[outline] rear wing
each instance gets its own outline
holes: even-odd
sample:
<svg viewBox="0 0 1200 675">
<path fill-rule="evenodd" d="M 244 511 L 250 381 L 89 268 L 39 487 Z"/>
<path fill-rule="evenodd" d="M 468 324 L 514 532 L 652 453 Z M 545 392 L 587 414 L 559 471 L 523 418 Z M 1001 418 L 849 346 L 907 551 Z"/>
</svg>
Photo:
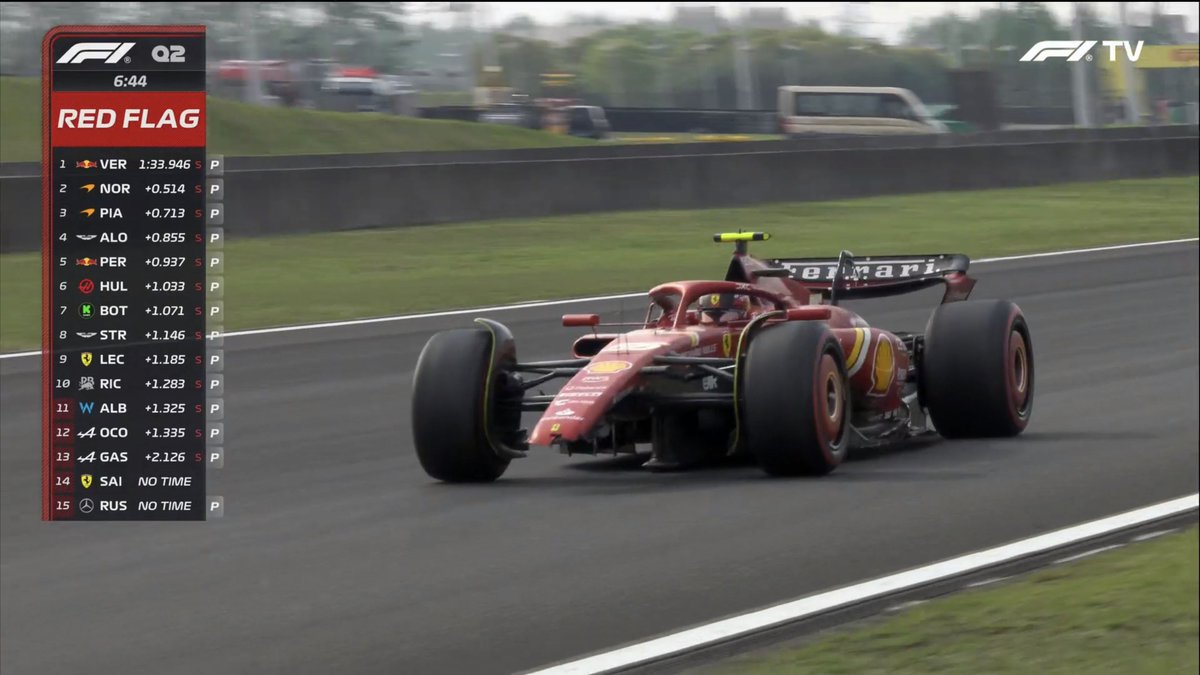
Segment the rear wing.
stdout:
<svg viewBox="0 0 1200 675">
<path fill-rule="evenodd" d="M 830 304 L 837 304 L 840 300 L 883 297 L 912 292 L 944 283 L 946 289 L 942 302 L 966 300 L 976 282 L 966 274 L 971 260 L 964 254 L 955 254 L 855 257 L 845 250 L 838 258 L 783 258 L 766 261 L 775 269 L 786 269 L 788 277 L 804 285 L 811 291 L 828 298 Z"/>
</svg>

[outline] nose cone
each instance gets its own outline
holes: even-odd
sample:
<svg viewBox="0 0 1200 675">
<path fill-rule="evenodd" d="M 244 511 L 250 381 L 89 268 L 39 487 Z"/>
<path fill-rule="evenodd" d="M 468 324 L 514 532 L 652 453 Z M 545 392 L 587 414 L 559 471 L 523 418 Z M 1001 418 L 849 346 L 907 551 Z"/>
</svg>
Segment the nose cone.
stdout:
<svg viewBox="0 0 1200 675">
<path fill-rule="evenodd" d="M 529 444 L 546 446 L 558 441 L 579 441 L 602 419 L 612 405 L 637 385 L 642 368 L 653 363 L 655 355 L 691 348 L 696 338 L 690 333 L 646 330 L 632 332 L 612 341 L 601 350 L 588 365 L 569 380 L 558 393 L 530 434 Z"/>
<path fill-rule="evenodd" d="M 629 359 L 617 358 L 601 353 L 589 365 L 574 376 L 558 393 L 534 428 L 529 440 L 531 445 L 550 445 L 556 441 L 577 441 L 600 420 L 612 404 L 631 387 L 640 369 L 640 365 Z"/>
</svg>

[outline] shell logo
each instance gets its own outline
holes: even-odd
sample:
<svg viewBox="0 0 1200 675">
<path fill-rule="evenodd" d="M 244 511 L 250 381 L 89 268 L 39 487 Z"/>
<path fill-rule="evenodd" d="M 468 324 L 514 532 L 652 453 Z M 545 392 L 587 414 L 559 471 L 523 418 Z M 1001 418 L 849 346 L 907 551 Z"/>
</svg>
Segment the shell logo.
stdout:
<svg viewBox="0 0 1200 675">
<path fill-rule="evenodd" d="M 586 372 L 593 374 L 609 374 L 621 372 L 632 368 L 632 364 L 625 361 L 606 361 L 594 364 L 587 367 Z"/>
<path fill-rule="evenodd" d="M 872 381 L 871 394 L 881 396 L 887 393 L 895 376 L 895 364 L 894 349 L 890 340 L 881 334 L 876 347 L 872 373 Z"/>
</svg>

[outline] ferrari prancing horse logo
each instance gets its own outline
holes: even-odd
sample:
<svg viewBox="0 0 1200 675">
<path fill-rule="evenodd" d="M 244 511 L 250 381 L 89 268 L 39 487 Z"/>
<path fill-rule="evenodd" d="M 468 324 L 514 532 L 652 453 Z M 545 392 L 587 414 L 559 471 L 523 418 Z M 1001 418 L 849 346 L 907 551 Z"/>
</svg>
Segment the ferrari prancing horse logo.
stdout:
<svg viewBox="0 0 1200 675">
<path fill-rule="evenodd" d="M 81 355 L 81 360 L 82 364 L 86 367 L 90 366 L 93 360 L 93 354 L 90 352 L 83 352 Z"/>
<path fill-rule="evenodd" d="M 86 489 L 90 488 L 92 484 L 92 476 L 89 474 L 82 474 L 80 477 L 80 482 L 82 486 Z"/>
<path fill-rule="evenodd" d="M 724 357 L 728 358 L 731 355 L 733 342 L 731 333 L 725 333 L 722 338 L 722 350 Z"/>
</svg>

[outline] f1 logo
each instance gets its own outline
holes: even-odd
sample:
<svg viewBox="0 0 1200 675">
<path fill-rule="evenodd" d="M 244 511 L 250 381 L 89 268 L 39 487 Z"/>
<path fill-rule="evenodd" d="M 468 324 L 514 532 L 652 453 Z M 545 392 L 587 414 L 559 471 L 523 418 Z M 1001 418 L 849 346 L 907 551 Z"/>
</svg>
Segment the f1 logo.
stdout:
<svg viewBox="0 0 1200 675">
<path fill-rule="evenodd" d="M 1081 60 L 1092 61 L 1093 57 L 1088 53 L 1098 42 L 1093 40 L 1081 41 L 1062 41 L 1052 40 L 1039 42 L 1029 49 L 1021 58 L 1020 62 L 1042 62 L 1049 58 L 1064 58 L 1069 62 L 1077 62 Z M 1136 49 L 1129 41 L 1121 41 L 1105 40 L 1100 43 L 1109 49 L 1109 61 L 1114 62 L 1118 60 L 1117 53 L 1118 48 L 1123 48 L 1127 58 L 1131 63 L 1139 60 L 1144 41 L 1137 41 Z"/>
<path fill-rule="evenodd" d="M 1025 62 L 1033 61 L 1040 62 L 1050 58 L 1065 58 L 1069 62 L 1076 62 L 1082 59 L 1097 42 L 1093 41 L 1051 41 L 1040 41 L 1032 47 L 1021 57 L 1020 61 Z"/>
<path fill-rule="evenodd" d="M 72 45 L 56 63 L 61 64 L 79 64 L 91 60 L 102 60 L 107 64 L 114 64 L 123 58 L 133 47 L 135 43 L 131 42 L 85 42 Z"/>
</svg>

